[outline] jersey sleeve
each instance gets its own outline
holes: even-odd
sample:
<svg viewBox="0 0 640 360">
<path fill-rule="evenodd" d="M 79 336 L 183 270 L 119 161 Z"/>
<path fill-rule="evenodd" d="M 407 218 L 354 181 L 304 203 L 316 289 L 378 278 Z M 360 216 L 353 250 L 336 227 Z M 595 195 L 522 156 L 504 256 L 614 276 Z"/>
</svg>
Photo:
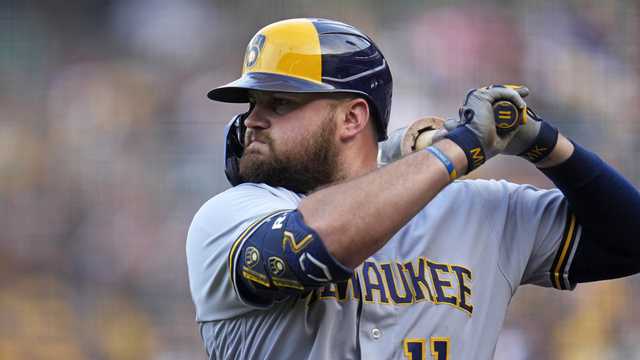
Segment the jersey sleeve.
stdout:
<svg viewBox="0 0 640 360">
<path fill-rule="evenodd" d="M 494 227 L 494 234 L 498 237 L 500 245 L 498 259 L 498 266 L 514 292 L 520 284 L 531 284 L 571 291 L 576 285 L 569 282 L 569 269 L 580 238 L 581 228 L 569 207 L 568 201 L 558 189 L 542 190 L 529 185 L 519 185 L 503 181 L 481 181 L 480 185 L 491 203 L 486 209 L 491 209 L 487 215 Z"/>
<path fill-rule="evenodd" d="M 233 283 L 233 274 L 231 270 L 233 249 L 239 247 L 239 241 L 263 219 L 282 211 L 297 208 L 300 198 L 297 194 L 281 188 L 275 188 L 262 184 L 241 184 L 215 196 L 204 204 L 195 215 L 187 234 L 186 249 L 189 281 L 191 293 L 196 309 L 196 320 L 201 321 L 210 321 L 230 318 L 248 312 L 260 306 L 242 299 Z"/>
</svg>

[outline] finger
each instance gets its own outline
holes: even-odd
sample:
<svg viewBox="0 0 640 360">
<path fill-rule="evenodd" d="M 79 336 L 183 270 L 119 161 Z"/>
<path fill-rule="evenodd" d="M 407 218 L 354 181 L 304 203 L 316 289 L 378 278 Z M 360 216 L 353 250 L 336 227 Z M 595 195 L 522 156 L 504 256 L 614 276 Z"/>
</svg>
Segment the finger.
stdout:
<svg viewBox="0 0 640 360">
<path fill-rule="evenodd" d="M 456 119 L 449 119 L 444 122 L 444 129 L 448 131 L 451 131 L 457 127 L 461 125 L 460 121 Z"/>
<path fill-rule="evenodd" d="M 526 86 L 522 85 L 510 84 L 506 84 L 504 85 L 491 85 L 488 87 L 482 88 L 484 89 L 497 88 L 509 88 L 514 90 L 523 98 L 529 95 L 530 93 L 529 89 Z"/>
<path fill-rule="evenodd" d="M 519 85 L 513 85 L 512 89 L 513 88 L 522 98 L 524 98 L 530 94 L 530 90 L 527 87 Z M 510 87 L 512 86 L 507 86 Z"/>
<path fill-rule="evenodd" d="M 492 103 L 498 100 L 508 100 L 514 103 L 517 107 L 521 109 L 527 106 L 525 102 L 516 90 L 506 87 L 494 87 L 487 90 L 488 96 L 492 99 Z"/>
</svg>

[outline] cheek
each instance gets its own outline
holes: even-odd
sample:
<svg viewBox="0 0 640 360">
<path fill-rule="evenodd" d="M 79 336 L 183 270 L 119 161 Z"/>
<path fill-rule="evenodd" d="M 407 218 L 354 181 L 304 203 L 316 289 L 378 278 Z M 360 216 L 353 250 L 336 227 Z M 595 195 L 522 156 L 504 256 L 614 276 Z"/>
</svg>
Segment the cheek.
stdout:
<svg viewBox="0 0 640 360">
<path fill-rule="evenodd" d="M 301 151 L 300 145 L 296 137 L 291 134 L 286 134 L 279 137 L 273 137 L 270 146 L 271 150 L 274 155 L 279 158 L 285 160 L 291 157 L 291 155 Z"/>
<path fill-rule="evenodd" d="M 280 156 L 289 157 L 305 152 L 309 145 L 314 143 L 320 135 L 326 125 L 327 115 L 324 115 L 326 109 L 321 108 L 317 109 L 313 109 L 308 112 L 292 114 L 285 119 L 281 119 L 279 126 L 273 126 L 270 133 L 272 140 L 271 147 L 274 152 Z"/>
<path fill-rule="evenodd" d="M 298 151 L 303 149 L 305 143 L 310 141 L 311 134 L 298 126 L 297 126 L 286 129 L 280 129 L 275 133 L 271 133 L 272 141 L 271 145 L 274 151 L 282 152 L 283 151 Z"/>
</svg>

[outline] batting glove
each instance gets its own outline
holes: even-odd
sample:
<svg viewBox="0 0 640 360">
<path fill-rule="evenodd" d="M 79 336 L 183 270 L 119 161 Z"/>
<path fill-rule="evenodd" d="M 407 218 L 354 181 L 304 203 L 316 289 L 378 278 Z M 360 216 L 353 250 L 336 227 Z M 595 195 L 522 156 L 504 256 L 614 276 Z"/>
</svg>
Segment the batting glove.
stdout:
<svg viewBox="0 0 640 360">
<path fill-rule="evenodd" d="M 522 98 L 528 94 L 528 89 L 524 87 L 513 88 L 500 85 L 492 85 L 492 86 L 475 89 L 468 92 L 463 105 L 459 111 L 459 119 L 445 122 L 446 134 L 437 134 L 434 138 L 438 139 L 442 137 L 452 140 L 464 151 L 468 163 L 466 172 L 471 172 L 490 158 L 504 151 L 517 132 L 513 131 L 500 136 L 497 132 L 494 117 L 493 105 L 496 101 L 505 100 L 512 102 L 518 109 L 525 110 L 526 104 Z"/>
<path fill-rule="evenodd" d="M 539 117 L 531 108 L 527 108 L 527 121 L 517 129 L 515 130 L 515 134 L 503 152 L 503 154 L 510 155 L 516 155 L 524 158 L 533 163 L 537 163 L 547 157 L 554 149 L 558 139 L 558 130 L 550 124 Z"/>
</svg>

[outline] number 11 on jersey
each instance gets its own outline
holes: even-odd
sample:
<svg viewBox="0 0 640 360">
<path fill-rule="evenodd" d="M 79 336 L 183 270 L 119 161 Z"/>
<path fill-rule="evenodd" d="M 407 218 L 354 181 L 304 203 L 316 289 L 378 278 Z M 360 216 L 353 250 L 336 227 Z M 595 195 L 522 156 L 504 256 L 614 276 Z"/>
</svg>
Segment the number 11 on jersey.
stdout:
<svg viewBox="0 0 640 360">
<path fill-rule="evenodd" d="M 408 360 L 426 360 L 426 339 L 409 338 L 404 340 L 403 344 L 404 350 L 404 354 Z M 436 336 L 430 338 L 430 347 L 432 359 L 437 360 L 449 360 L 449 337 L 434 337 Z"/>
</svg>

